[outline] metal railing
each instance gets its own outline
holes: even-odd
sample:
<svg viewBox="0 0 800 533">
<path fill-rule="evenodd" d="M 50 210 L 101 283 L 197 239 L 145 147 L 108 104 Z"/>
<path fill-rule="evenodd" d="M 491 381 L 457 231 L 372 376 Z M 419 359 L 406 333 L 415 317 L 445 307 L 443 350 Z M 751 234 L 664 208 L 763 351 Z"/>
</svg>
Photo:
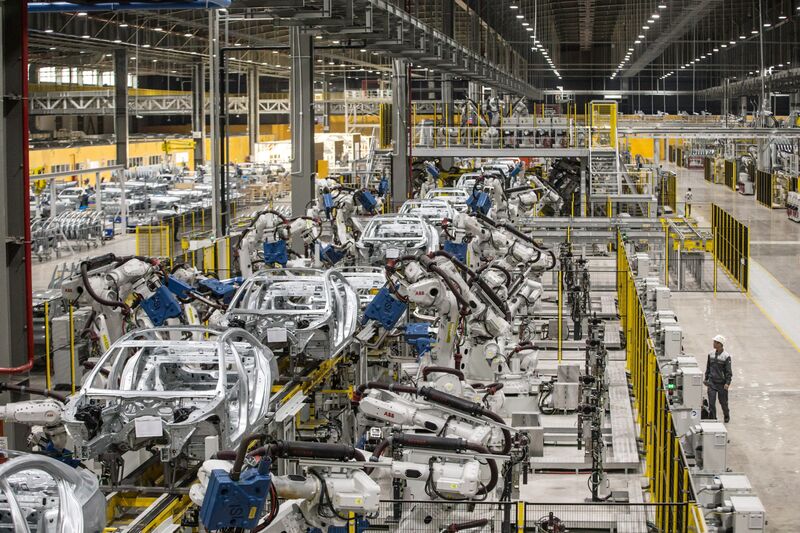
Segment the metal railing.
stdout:
<svg viewBox="0 0 800 533">
<path fill-rule="evenodd" d="M 455 125 L 447 126 L 435 123 L 431 120 L 418 123 L 413 126 L 412 133 L 413 144 L 418 147 L 439 148 L 545 148 L 588 148 L 589 128 L 575 124 L 538 126 L 532 125 L 502 125 L 495 127 L 484 125 Z"/>
<path fill-rule="evenodd" d="M 645 453 L 645 476 L 649 483 L 648 489 L 653 503 L 684 504 L 684 507 L 662 509 L 657 512 L 654 521 L 656 531 L 705 531 L 705 526 L 696 504 L 694 489 L 690 480 L 688 463 L 677 434 L 667 394 L 667 387 L 656 358 L 655 347 L 635 283 L 635 279 L 627 256 L 626 245 L 619 233 L 617 239 L 617 287 L 621 324 L 626 342 L 626 361 L 633 389 L 634 402 Z"/>
<path fill-rule="evenodd" d="M 460 530 L 464 531 L 510 533 L 524 532 L 541 533 L 556 531 L 611 531 L 637 533 L 658 532 L 689 532 L 698 533 L 704 531 L 701 519 L 696 519 L 696 513 L 691 502 L 667 503 L 529 503 L 520 501 L 500 502 L 404 501 L 390 500 L 381 502 L 379 511 L 374 515 L 366 517 L 355 517 L 347 529 L 348 533 L 361 533 L 381 531 L 411 533 L 431 533 Z M 686 524 L 682 529 L 678 524 Z"/>
</svg>

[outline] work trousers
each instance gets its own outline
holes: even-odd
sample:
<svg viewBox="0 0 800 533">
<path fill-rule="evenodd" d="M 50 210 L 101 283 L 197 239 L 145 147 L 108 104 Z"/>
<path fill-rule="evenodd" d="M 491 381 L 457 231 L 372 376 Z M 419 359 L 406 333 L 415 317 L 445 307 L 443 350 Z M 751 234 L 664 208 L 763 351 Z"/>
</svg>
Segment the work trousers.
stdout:
<svg viewBox="0 0 800 533">
<path fill-rule="evenodd" d="M 717 419 L 716 408 L 716 402 L 718 396 L 719 402 L 722 408 L 723 414 L 726 419 L 729 418 L 728 390 L 725 390 L 724 385 L 720 385 L 716 386 L 712 385 L 707 388 L 709 407 L 709 412 L 711 419 Z"/>
</svg>

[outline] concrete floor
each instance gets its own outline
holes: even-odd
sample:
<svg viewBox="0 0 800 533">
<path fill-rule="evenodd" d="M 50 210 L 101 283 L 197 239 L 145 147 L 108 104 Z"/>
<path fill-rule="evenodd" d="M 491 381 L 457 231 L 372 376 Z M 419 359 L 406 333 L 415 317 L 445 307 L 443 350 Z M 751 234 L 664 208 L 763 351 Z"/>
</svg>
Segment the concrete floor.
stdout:
<svg viewBox="0 0 800 533">
<path fill-rule="evenodd" d="M 767 510 L 770 531 L 792 531 L 797 529 L 796 491 L 800 486 L 800 453 L 794 446 L 800 439 L 800 428 L 796 423 L 796 407 L 800 399 L 800 321 L 800 254 L 800 226 L 788 220 L 783 210 L 770 210 L 759 205 L 752 196 L 744 196 L 704 180 L 702 171 L 676 169 L 678 173 L 679 202 L 683 200 L 687 187 L 692 188 L 694 198 L 692 214 L 710 226 L 710 202 L 716 203 L 750 226 L 751 251 L 750 294 L 673 293 L 672 301 L 684 333 L 685 351 L 697 356 L 703 369 L 715 334 L 719 333 L 727 337 L 726 349 L 732 354 L 734 375 L 730 397 L 732 421 L 727 425 L 729 431 L 728 464 L 730 470 L 747 473 Z"/>
</svg>

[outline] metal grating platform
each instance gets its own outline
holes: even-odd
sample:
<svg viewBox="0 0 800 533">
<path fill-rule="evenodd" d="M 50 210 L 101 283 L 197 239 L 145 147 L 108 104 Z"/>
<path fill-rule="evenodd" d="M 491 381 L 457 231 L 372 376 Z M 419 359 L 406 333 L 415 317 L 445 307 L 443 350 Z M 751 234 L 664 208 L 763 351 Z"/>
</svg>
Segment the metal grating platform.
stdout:
<svg viewBox="0 0 800 533">
<path fill-rule="evenodd" d="M 604 325 L 604 344 L 608 350 L 614 350 L 621 349 L 620 324 L 616 321 L 611 322 L 606 322 Z"/>
<path fill-rule="evenodd" d="M 611 457 L 607 457 L 606 463 L 609 468 L 613 464 L 618 468 L 637 468 L 640 462 L 636 437 L 636 433 L 627 382 L 624 363 L 618 362 L 610 362 L 606 369 L 606 374 L 608 382 L 608 388 L 612 433 Z"/>
</svg>

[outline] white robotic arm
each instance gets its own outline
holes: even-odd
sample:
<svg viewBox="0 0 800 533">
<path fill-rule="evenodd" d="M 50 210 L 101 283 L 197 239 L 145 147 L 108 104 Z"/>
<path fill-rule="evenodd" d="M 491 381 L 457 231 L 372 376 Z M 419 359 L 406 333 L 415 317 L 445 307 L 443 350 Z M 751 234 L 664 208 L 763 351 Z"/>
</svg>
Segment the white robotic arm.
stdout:
<svg viewBox="0 0 800 533">
<path fill-rule="evenodd" d="M 34 400 L 15 402 L 0 406 L 0 420 L 34 426 L 38 425 L 45 426 L 52 426 L 61 423 L 61 415 L 64 407 L 62 403 L 53 399 L 44 399 L 40 400 Z"/>
<path fill-rule="evenodd" d="M 421 406 L 405 400 L 397 398 L 388 401 L 381 399 L 380 394 L 376 391 L 364 397 L 359 404 L 359 411 L 369 418 L 382 421 L 389 424 L 410 427 L 418 427 L 447 437 L 462 438 L 471 444 L 488 446 L 492 435 L 492 428 L 488 425 L 477 426 L 468 422 L 455 419 L 431 406 L 424 409 Z"/>
</svg>

